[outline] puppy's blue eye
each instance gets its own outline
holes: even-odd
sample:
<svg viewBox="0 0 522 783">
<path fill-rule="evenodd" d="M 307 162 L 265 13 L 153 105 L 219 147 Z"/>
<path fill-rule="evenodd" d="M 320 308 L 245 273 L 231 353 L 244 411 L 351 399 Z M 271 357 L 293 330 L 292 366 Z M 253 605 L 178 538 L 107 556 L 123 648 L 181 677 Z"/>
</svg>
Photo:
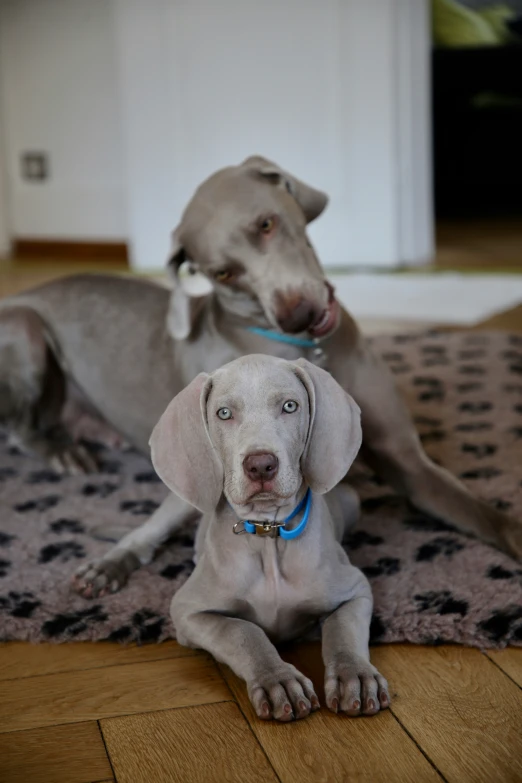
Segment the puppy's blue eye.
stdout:
<svg viewBox="0 0 522 783">
<path fill-rule="evenodd" d="M 296 412 L 298 408 L 298 404 L 296 401 L 292 400 L 287 400 L 283 405 L 283 411 L 286 413 L 292 413 Z"/>
<path fill-rule="evenodd" d="M 217 415 L 221 420 L 227 420 L 232 418 L 232 413 L 229 408 L 224 407 L 219 409 L 218 408 Z"/>
</svg>

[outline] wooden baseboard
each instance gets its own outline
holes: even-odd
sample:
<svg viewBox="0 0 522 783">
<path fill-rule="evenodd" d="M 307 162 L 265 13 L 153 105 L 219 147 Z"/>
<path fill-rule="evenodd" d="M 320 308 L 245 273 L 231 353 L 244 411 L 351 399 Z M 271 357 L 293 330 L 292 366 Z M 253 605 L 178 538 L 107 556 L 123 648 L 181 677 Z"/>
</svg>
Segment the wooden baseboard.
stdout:
<svg viewBox="0 0 522 783">
<path fill-rule="evenodd" d="M 124 242 L 72 241 L 64 240 L 40 239 L 26 239 L 18 238 L 13 240 L 12 246 L 13 256 L 24 259 L 49 261 L 51 259 L 57 261 L 95 261 L 115 263 L 128 265 L 129 260 L 128 245 Z"/>
</svg>

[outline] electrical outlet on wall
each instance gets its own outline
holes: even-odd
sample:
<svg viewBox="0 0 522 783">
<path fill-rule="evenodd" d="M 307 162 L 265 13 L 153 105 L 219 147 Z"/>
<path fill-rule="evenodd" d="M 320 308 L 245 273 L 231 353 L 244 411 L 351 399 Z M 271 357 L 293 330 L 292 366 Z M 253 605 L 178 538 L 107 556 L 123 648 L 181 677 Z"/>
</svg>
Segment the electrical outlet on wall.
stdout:
<svg viewBox="0 0 522 783">
<path fill-rule="evenodd" d="M 21 155 L 21 175 L 23 179 L 31 181 L 43 181 L 49 178 L 49 161 L 47 153 L 32 151 L 30 152 L 26 152 Z"/>
</svg>

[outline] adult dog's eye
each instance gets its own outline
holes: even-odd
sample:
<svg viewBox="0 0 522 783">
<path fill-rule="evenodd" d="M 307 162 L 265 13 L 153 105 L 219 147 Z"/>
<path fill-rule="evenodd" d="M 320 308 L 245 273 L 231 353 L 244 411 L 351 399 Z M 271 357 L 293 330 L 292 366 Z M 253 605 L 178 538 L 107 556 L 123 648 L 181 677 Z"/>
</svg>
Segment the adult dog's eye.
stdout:
<svg viewBox="0 0 522 783">
<path fill-rule="evenodd" d="M 219 409 L 218 408 L 217 415 L 221 420 L 228 420 L 232 418 L 232 413 L 229 408 L 224 407 Z"/>
<path fill-rule="evenodd" d="M 261 232 L 266 235 L 271 234 L 275 227 L 275 220 L 272 218 L 266 218 L 260 225 Z"/>
<path fill-rule="evenodd" d="M 215 280 L 221 283 L 227 282 L 232 276 L 232 274 L 230 271 L 226 270 L 219 270 L 214 274 Z"/>
<path fill-rule="evenodd" d="M 296 412 L 298 408 L 298 404 L 296 401 L 292 400 L 287 400 L 283 405 L 283 411 L 286 413 L 292 413 Z"/>
</svg>

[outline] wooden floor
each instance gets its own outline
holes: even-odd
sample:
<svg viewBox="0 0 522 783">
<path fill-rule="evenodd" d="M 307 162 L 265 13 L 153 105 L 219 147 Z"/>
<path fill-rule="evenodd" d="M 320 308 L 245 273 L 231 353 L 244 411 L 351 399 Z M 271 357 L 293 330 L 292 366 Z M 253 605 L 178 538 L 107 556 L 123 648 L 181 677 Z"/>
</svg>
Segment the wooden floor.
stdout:
<svg viewBox="0 0 522 783">
<path fill-rule="evenodd" d="M 16 643 L 0 645 L 0 780 L 4 783 L 89 783 L 116 780 L 120 783 L 259 781 L 305 782 L 366 780 L 399 783 L 444 780 L 462 783 L 522 781 L 522 651 L 510 650 L 484 655 L 478 651 L 455 646 L 424 648 L 401 644 L 373 648 L 373 661 L 390 680 L 393 697 L 391 709 L 372 718 L 353 719 L 334 715 L 323 708 L 306 720 L 286 725 L 261 722 L 252 712 L 242 683 L 224 667 L 220 669 L 208 655 L 179 647 L 174 641 L 158 645 L 127 648 L 112 644 L 31 645 Z M 315 680 L 321 698 L 322 666 L 317 645 L 303 643 L 285 656 Z"/>
<path fill-rule="evenodd" d="M 331 714 L 324 708 L 306 720 L 286 725 L 260 722 L 252 712 L 242 682 L 206 655 L 169 643 L 130 648 L 108 643 L 33 646 L 21 643 L 0 644 L 0 783 L 90 783 L 108 781 L 131 783 L 255 781 L 292 783 L 354 781 L 400 783 L 444 780 L 454 783 L 504 783 L 522 781 L 522 649 L 486 653 L 456 646 L 426 647 L 393 644 L 372 649 L 373 660 L 390 682 L 393 699 L 391 709 L 372 718 L 351 719 Z M 0 292 L 10 293 L 61 273 L 84 268 L 75 264 L 66 268 L 12 267 L 0 274 Z M 322 667 L 318 645 L 302 644 L 283 654 L 312 678 L 322 699 Z M 522 331 L 522 306 L 491 320 L 485 326 Z"/>
</svg>

